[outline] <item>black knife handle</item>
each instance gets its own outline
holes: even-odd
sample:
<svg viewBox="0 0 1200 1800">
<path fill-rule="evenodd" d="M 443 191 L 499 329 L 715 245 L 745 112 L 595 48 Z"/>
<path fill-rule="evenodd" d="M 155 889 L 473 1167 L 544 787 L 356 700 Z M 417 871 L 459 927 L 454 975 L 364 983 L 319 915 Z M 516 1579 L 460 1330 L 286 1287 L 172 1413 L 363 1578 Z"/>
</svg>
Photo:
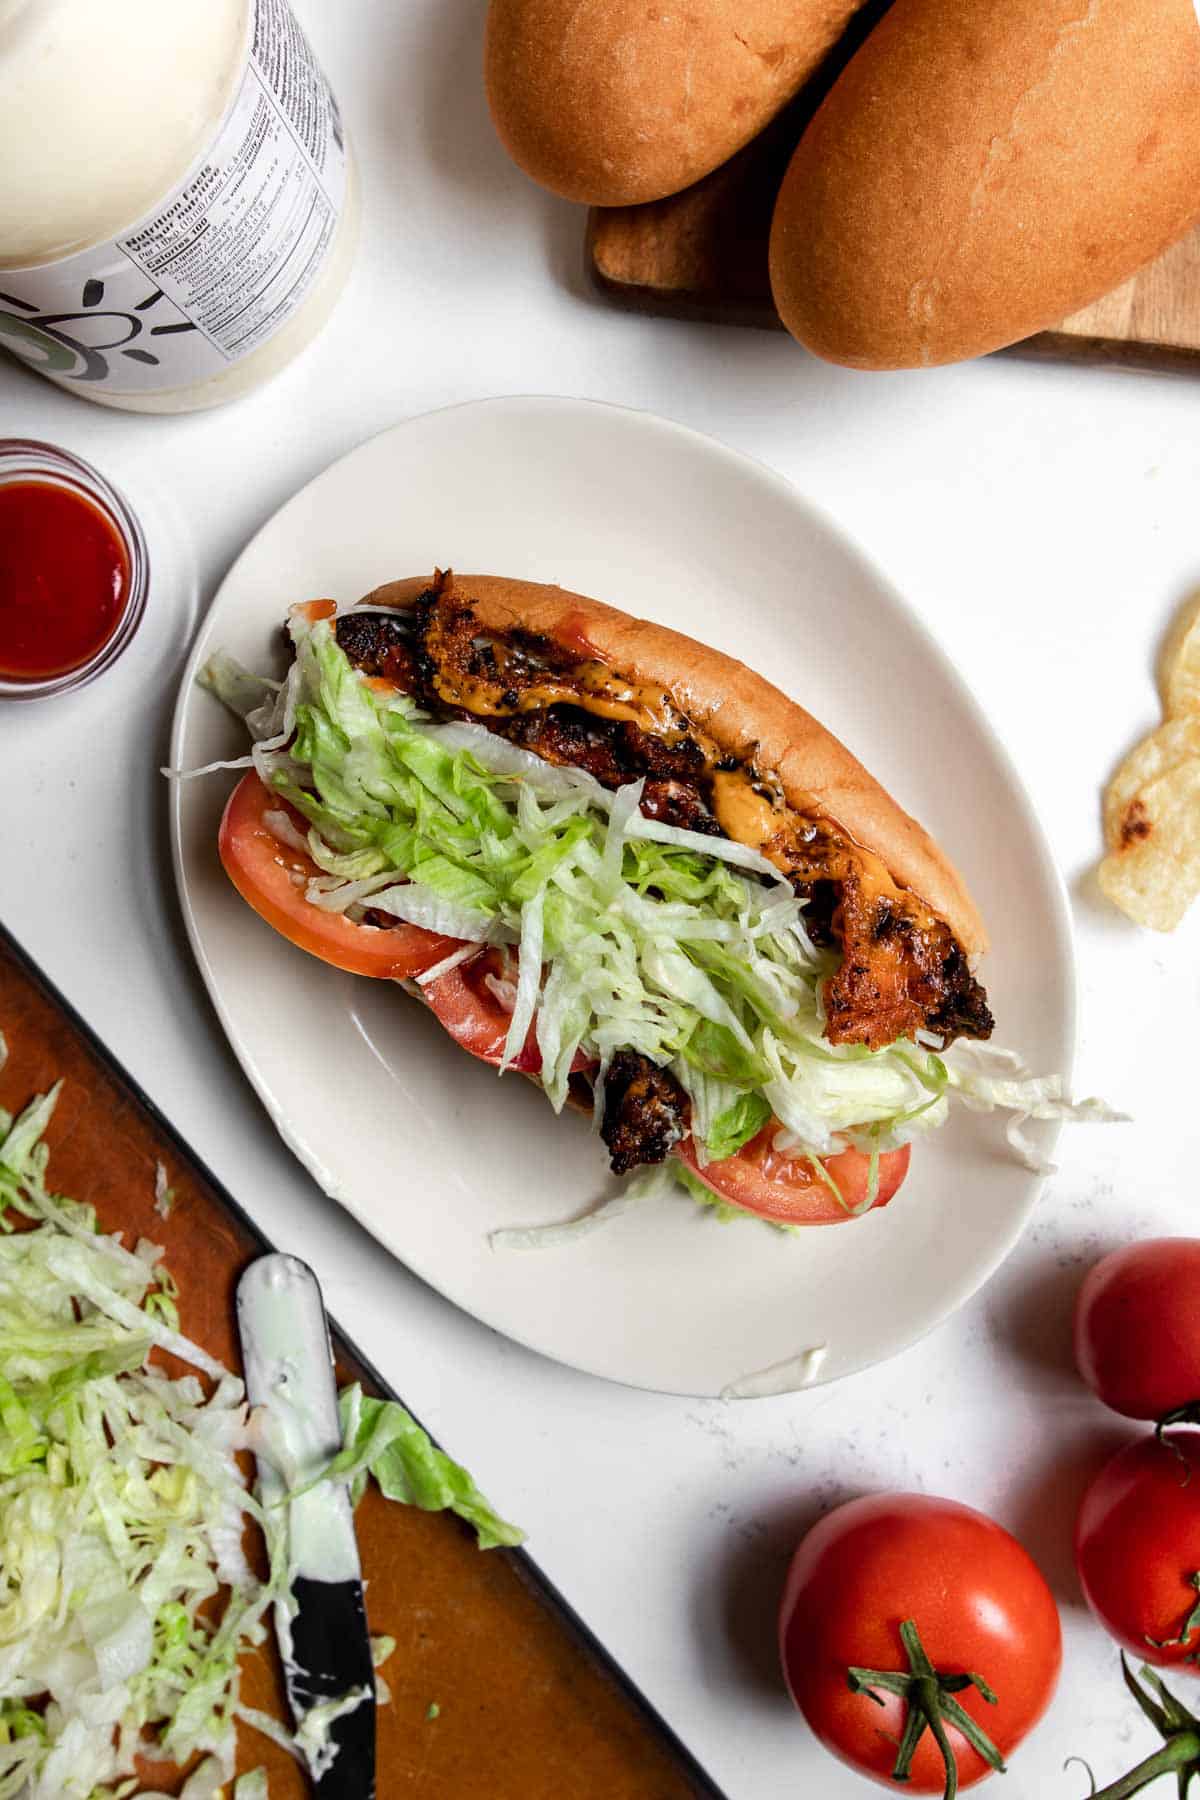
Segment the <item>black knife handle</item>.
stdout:
<svg viewBox="0 0 1200 1800">
<path fill-rule="evenodd" d="M 338 1750 L 331 1767 L 314 1785 L 320 1800 L 371 1800 L 375 1792 L 375 1728 L 374 1677 L 361 1583 L 353 1582 L 323 1582 L 298 1575 L 291 1589 L 297 1608 L 290 1622 L 292 1661 L 288 1686 L 294 1712 L 299 1716 L 318 1703 L 336 1699 L 355 1688 L 367 1686 L 372 1697 L 333 1723 L 329 1736 Z"/>
</svg>

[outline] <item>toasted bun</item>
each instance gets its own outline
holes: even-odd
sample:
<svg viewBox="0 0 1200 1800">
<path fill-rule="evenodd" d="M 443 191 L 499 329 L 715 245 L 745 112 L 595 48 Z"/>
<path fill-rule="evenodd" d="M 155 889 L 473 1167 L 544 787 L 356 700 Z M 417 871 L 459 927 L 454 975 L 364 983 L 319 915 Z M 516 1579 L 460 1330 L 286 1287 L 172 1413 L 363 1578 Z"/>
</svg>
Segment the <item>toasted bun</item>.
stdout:
<svg viewBox="0 0 1200 1800">
<path fill-rule="evenodd" d="M 627 677 L 668 690 L 680 711 L 727 752 L 742 757 L 752 753 L 760 768 L 777 776 L 789 805 L 802 814 L 821 814 L 883 860 L 895 881 L 924 901 L 949 927 L 972 959 L 987 948 L 986 930 L 960 875 L 929 835 L 901 808 L 840 741 L 799 705 L 737 660 L 674 631 L 559 587 L 495 576 L 454 574 L 447 578 L 446 595 L 472 607 L 484 628 L 501 633 L 516 628 L 539 633 L 583 656 L 591 656 Z M 410 606 L 431 584 L 427 577 L 415 577 L 384 584 L 365 597 L 364 604 Z"/>
</svg>

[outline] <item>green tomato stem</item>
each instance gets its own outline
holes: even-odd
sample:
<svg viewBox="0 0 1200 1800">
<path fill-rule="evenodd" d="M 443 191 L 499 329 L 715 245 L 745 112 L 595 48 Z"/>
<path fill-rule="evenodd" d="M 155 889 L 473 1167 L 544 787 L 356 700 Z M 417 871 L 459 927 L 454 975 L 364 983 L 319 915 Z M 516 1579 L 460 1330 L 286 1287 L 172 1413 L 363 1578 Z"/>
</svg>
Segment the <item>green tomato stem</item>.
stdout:
<svg viewBox="0 0 1200 1800">
<path fill-rule="evenodd" d="M 898 1782 L 909 1781 L 914 1754 L 926 1729 L 931 1733 L 942 1757 L 945 1770 L 944 1800 L 955 1800 L 959 1789 L 957 1760 L 945 1728 L 949 1722 L 984 1761 L 997 1772 L 1005 1772 L 1004 1758 L 976 1721 L 953 1696 L 973 1686 L 988 1704 L 997 1704 L 997 1696 L 982 1677 L 973 1673 L 946 1676 L 938 1674 L 922 1644 L 915 1621 L 907 1620 L 900 1625 L 900 1636 L 909 1664 L 908 1671 L 875 1671 L 853 1667 L 846 1672 L 850 1689 L 883 1706 L 879 1689 L 905 1700 L 907 1714 L 891 1777 Z"/>
<path fill-rule="evenodd" d="M 1189 1731 L 1172 1738 L 1165 1745 L 1120 1779 L 1092 1795 L 1089 1800 L 1127 1800 L 1165 1774 L 1175 1773 L 1181 1776 L 1181 1792 L 1185 1792 L 1192 1774 L 1200 1771 L 1200 1735 Z"/>
<path fill-rule="evenodd" d="M 1185 1800 L 1194 1776 L 1200 1774 L 1200 1720 L 1168 1689 L 1155 1671 L 1144 1664 L 1140 1672 L 1141 1686 L 1122 1652 L 1121 1665 L 1124 1684 L 1146 1718 L 1153 1724 L 1165 1741 L 1161 1748 L 1124 1776 L 1097 1793 L 1094 1786 L 1089 1800 L 1127 1800 L 1163 1775 L 1173 1773 L 1177 1776 L 1179 1800 Z"/>
<path fill-rule="evenodd" d="M 1153 1647 L 1161 1649 L 1174 1646 L 1185 1647 L 1191 1638 L 1200 1627 L 1200 1570 L 1188 1576 L 1188 1584 L 1199 1596 L 1184 1620 L 1177 1636 L 1162 1640 L 1147 1637 L 1147 1642 Z"/>
</svg>

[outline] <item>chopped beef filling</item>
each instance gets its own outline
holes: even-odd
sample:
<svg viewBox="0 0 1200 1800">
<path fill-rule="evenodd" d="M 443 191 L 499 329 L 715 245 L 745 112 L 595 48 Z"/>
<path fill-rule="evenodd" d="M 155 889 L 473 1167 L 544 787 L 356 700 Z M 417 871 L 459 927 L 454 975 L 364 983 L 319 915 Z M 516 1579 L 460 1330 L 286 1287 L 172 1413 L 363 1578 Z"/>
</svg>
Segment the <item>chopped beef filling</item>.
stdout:
<svg viewBox="0 0 1200 1800">
<path fill-rule="evenodd" d="M 682 781 L 647 778 L 644 788 L 640 808 L 643 815 L 683 829 L 710 836 L 722 836 L 721 828 L 696 788 Z"/>
<path fill-rule="evenodd" d="M 604 786 L 613 789 L 644 776 L 645 782 L 641 810 L 646 815 L 678 827 L 712 835 L 722 834 L 701 788 L 706 772 L 704 754 L 693 739 L 670 745 L 646 733 L 632 721 L 603 719 L 568 704 L 554 704 L 545 710 L 526 712 L 495 720 L 493 726 L 509 740 L 555 764 L 583 768 Z"/>
<path fill-rule="evenodd" d="M 963 951 L 947 931 L 949 946 L 943 945 L 938 978 L 939 985 L 928 1016 L 928 1029 L 941 1033 L 947 1045 L 959 1036 L 986 1041 L 995 1028 L 995 1020 L 987 1003 L 986 990 L 971 972 Z"/>
<path fill-rule="evenodd" d="M 682 1086 L 668 1070 L 658 1067 L 641 1053 L 626 1049 L 615 1053 L 607 1074 L 601 1135 L 609 1151 L 613 1173 L 624 1174 L 641 1164 L 660 1164 L 688 1131 L 689 1103 Z"/>
<path fill-rule="evenodd" d="M 853 876 L 842 883 L 840 899 L 831 916 L 832 937 L 844 947 L 841 965 L 825 986 L 826 1036 L 832 1044 L 861 1042 L 878 1049 L 922 1028 L 939 1034 L 948 1042 L 959 1035 L 986 1039 L 995 1025 L 982 986 L 972 975 L 962 951 L 948 927 L 937 919 L 926 929 L 880 899 L 866 896 Z"/>
<path fill-rule="evenodd" d="M 660 735 L 626 718 L 609 717 L 595 694 L 594 677 L 610 673 L 579 660 L 579 653 L 531 632 L 483 633 L 469 603 L 446 597 L 439 581 L 403 611 L 343 615 L 336 623 L 338 641 L 352 662 L 366 673 L 396 682 L 436 716 L 472 719 L 554 764 L 581 767 L 610 790 L 644 777 L 643 814 L 705 835 L 723 835 L 714 808 L 714 774 L 740 770 L 736 756 L 712 762 L 688 721 L 675 711 Z M 826 1035 L 831 1043 L 861 1043 L 876 1049 L 923 1028 L 949 1042 L 956 1036 L 987 1038 L 994 1027 L 985 996 L 950 928 L 915 896 L 895 887 L 877 864 L 875 880 L 867 878 L 872 859 L 830 820 L 793 814 L 782 809 L 780 834 L 766 846 L 807 902 L 806 923 L 814 942 L 842 950 L 842 963 L 825 987 Z"/>
<path fill-rule="evenodd" d="M 404 615 L 365 612 L 344 614 L 337 618 L 335 629 L 338 644 L 352 664 L 365 674 L 390 681 L 405 692 L 414 692 L 416 671 L 411 633 Z"/>
<path fill-rule="evenodd" d="M 377 908 L 367 907 L 363 912 L 362 923 L 377 929 L 394 929 L 405 923 L 397 916 Z"/>
<path fill-rule="evenodd" d="M 816 945 L 827 948 L 835 946 L 838 941 L 834 929 L 834 919 L 838 905 L 838 886 L 831 879 L 815 880 L 807 888 L 807 902 L 804 913 L 804 926 L 811 940 Z"/>
</svg>

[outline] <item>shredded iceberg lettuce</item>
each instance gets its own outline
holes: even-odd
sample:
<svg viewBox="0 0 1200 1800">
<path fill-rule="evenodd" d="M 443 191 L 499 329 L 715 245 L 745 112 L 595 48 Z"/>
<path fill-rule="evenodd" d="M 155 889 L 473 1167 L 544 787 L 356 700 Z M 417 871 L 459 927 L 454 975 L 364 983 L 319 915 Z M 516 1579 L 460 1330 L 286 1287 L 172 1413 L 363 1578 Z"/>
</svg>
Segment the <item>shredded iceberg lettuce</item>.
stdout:
<svg viewBox="0 0 1200 1800">
<path fill-rule="evenodd" d="M 320 1782 L 334 1765 L 338 1752 L 337 1744 L 331 1735 L 334 1724 L 354 1711 L 365 1702 L 373 1698 L 372 1687 L 363 1685 L 335 1698 L 314 1704 L 305 1716 L 296 1735 L 296 1743 L 315 1782 Z"/>
<path fill-rule="evenodd" d="M 0 1531 L 0 1800 L 96 1800 L 127 1790 L 139 1752 L 183 1763 L 199 1752 L 207 1758 L 186 1791 L 198 1797 L 233 1779 L 239 1652 L 264 1637 L 263 1614 L 287 1580 L 283 1528 L 257 1506 L 235 1459 L 246 1438 L 242 1383 L 178 1331 L 171 1283 L 157 1247 L 141 1241 L 132 1252 L 99 1231 L 92 1210 L 48 1190 L 43 1135 L 59 1091 L 56 1087 L 13 1120 L 0 1120 Z M 253 1576 L 242 1552 L 242 1534 L 249 1518 L 265 1532 L 270 1573 L 264 1582 Z M 207 1390 L 195 1373 L 173 1379 L 147 1359 L 157 1345 L 209 1376 Z M 215 1616 L 210 1609 L 223 1587 L 228 1593 Z M 13 1229 L 14 1212 L 30 1227 Z"/>
<path fill-rule="evenodd" d="M 44 1138 L 62 1083 L 12 1117 L 0 1109 L 0 1800 L 119 1800 L 138 1791 L 135 1757 L 179 1763 L 203 1757 L 181 1791 L 186 1800 L 209 1800 L 232 1790 L 238 1721 L 263 1729 L 297 1753 L 289 1732 L 240 1703 L 239 1657 L 265 1639 L 267 1610 L 290 1591 L 286 1508 L 264 1508 L 247 1487 L 237 1453 L 263 1447 L 248 1417 L 242 1381 L 179 1332 L 175 1286 L 157 1246 L 140 1240 L 132 1251 L 100 1230 L 93 1210 L 49 1189 Z M 474 1524 L 481 1544 L 518 1542 L 520 1534 L 499 1519 L 464 1470 L 437 1451 L 400 1406 L 365 1397 L 354 1387 L 343 1398 L 347 1449 L 324 1478 L 351 1481 L 356 1500 L 370 1470 L 388 1497 L 432 1509 L 451 1506 Z M 255 1575 L 242 1548 L 251 1521 L 266 1541 L 267 1576 Z M 260 1770 L 237 1779 L 233 1800 L 265 1800 L 267 1776 Z M 173 1376 L 149 1357 L 157 1347 L 200 1372 Z M 155 1184 L 160 1202 L 169 1191 L 161 1164 Z M 393 1641 L 378 1641 L 381 1660 Z"/>
<path fill-rule="evenodd" d="M 967 1044 L 955 1049 L 955 1065 L 947 1070 L 948 1087 L 968 1110 L 987 1112 L 999 1109 L 1009 1112 L 1004 1134 L 1017 1158 L 1035 1174 L 1054 1174 L 1055 1166 L 1037 1150 L 1023 1129 L 1028 1120 L 1069 1120 L 1081 1123 L 1127 1122 L 1128 1117 L 1095 1096 L 1073 1102 L 1065 1093 L 1061 1075 L 1035 1076 L 1016 1053 L 998 1046 Z"/>
<path fill-rule="evenodd" d="M 814 945 L 805 927 L 804 904 L 778 870 L 755 850 L 643 817 L 640 781 L 610 792 L 583 770 L 555 767 L 471 721 L 432 721 L 409 697 L 365 680 L 340 649 L 332 623 L 295 609 L 290 626 L 296 657 L 285 684 L 248 716 L 257 773 L 309 824 L 305 846 L 321 872 L 307 887 L 311 902 L 358 919 L 368 905 L 475 945 L 516 945 L 516 980 L 506 986 L 512 1016 L 501 1069 L 520 1053 L 532 1025 L 541 1058 L 541 1081 L 554 1107 L 561 1110 L 579 1053 L 603 1073 L 616 1050 L 631 1049 L 672 1070 L 691 1101 L 691 1129 L 700 1165 L 730 1156 L 775 1118 L 777 1149 L 825 1158 L 852 1143 L 878 1155 L 942 1124 L 952 1100 L 1014 1111 L 1014 1147 L 1031 1157 L 1018 1129 L 1024 1118 L 1079 1115 L 1051 1083 L 1020 1073 L 954 1072 L 926 1032 L 875 1051 L 825 1040 L 822 992 L 837 955 Z M 241 716 L 258 688 L 228 657 L 210 662 L 205 680 Z M 1089 1100 L 1082 1116 L 1112 1116 Z M 283 812 L 285 842 L 296 830 Z"/>
</svg>

